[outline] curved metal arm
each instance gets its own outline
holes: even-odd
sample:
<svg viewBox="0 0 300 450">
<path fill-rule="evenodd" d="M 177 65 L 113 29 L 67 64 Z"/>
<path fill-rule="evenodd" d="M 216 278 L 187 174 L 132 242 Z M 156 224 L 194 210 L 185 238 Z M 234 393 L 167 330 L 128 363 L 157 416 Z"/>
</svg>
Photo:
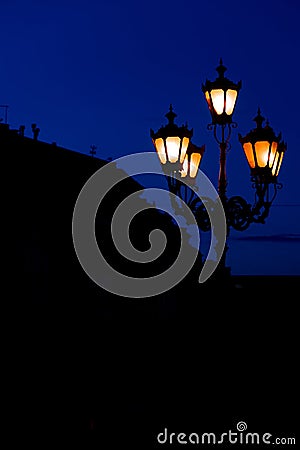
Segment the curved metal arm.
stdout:
<svg viewBox="0 0 300 450">
<path fill-rule="evenodd" d="M 253 176 L 253 188 L 255 188 L 255 198 L 252 206 L 242 196 L 234 196 L 228 199 L 223 197 L 223 204 L 227 220 L 228 227 L 231 227 L 238 231 L 244 231 L 249 227 L 251 223 L 259 223 L 264 224 L 269 214 L 271 206 L 278 192 L 282 187 L 282 183 L 274 182 L 270 183 Z M 215 207 L 212 201 L 208 199 L 203 203 L 194 191 L 182 183 L 175 173 L 167 175 L 169 190 L 173 193 L 181 198 L 190 208 L 193 212 L 200 229 L 205 232 L 210 230 L 211 226 L 209 216 L 206 209 Z M 273 187 L 273 193 L 271 190 L 271 184 Z"/>
<path fill-rule="evenodd" d="M 207 210 L 207 208 L 213 208 L 213 202 L 209 199 L 207 199 L 206 205 L 197 197 L 193 203 L 191 204 L 191 208 L 193 212 L 197 222 L 198 226 L 202 231 L 206 232 L 210 230 L 211 228 L 211 223 Z"/>
<path fill-rule="evenodd" d="M 253 182 L 254 180 L 253 186 L 256 190 L 255 197 L 255 201 L 254 205 L 252 209 L 252 221 L 258 223 L 265 223 L 265 219 L 267 218 L 269 214 L 270 208 L 277 194 L 278 190 L 282 188 L 282 184 L 277 182 L 271 183 L 273 186 L 273 193 L 271 196 L 270 187 L 270 183 L 258 182 L 254 177 Z"/>
<path fill-rule="evenodd" d="M 228 222 L 228 225 L 239 231 L 242 231 L 248 228 L 251 223 L 264 223 L 269 214 L 271 206 L 277 194 L 278 190 L 282 188 L 282 183 L 272 183 L 273 187 L 273 196 L 270 195 L 270 183 L 262 183 L 254 180 L 253 186 L 256 190 L 255 199 L 253 206 L 246 202 L 246 200 L 239 196 L 231 197 L 226 203 L 226 214 Z"/>
<path fill-rule="evenodd" d="M 217 129 L 218 131 L 218 125 L 216 124 L 211 123 L 206 126 L 209 131 L 213 131 L 213 134 L 215 139 L 219 146 L 221 145 L 225 145 L 226 150 L 229 151 L 231 147 L 230 143 L 229 142 L 231 137 L 232 131 L 233 128 L 237 128 L 237 123 L 235 122 L 231 122 L 231 123 L 219 125 L 221 128 L 221 136 L 218 136 Z"/>
<path fill-rule="evenodd" d="M 248 228 L 252 220 L 251 205 L 247 203 L 245 199 L 240 196 L 233 196 L 227 201 L 226 206 L 226 214 L 228 225 L 232 227 L 238 231 L 243 231 Z"/>
</svg>

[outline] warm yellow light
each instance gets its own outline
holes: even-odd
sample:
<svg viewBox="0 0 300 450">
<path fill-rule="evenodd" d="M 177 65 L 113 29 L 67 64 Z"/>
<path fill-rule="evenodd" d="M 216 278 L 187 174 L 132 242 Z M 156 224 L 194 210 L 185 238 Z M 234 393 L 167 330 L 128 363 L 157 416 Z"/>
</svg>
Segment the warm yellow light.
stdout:
<svg viewBox="0 0 300 450">
<path fill-rule="evenodd" d="M 279 153 L 277 153 L 275 159 L 274 164 L 272 168 L 272 175 L 276 175 L 276 171 L 277 173 L 276 169 L 278 164 L 279 157 Z"/>
<path fill-rule="evenodd" d="M 255 148 L 257 163 L 258 167 L 266 167 L 268 163 L 269 152 L 270 144 L 268 141 L 259 141 L 255 143 Z"/>
<path fill-rule="evenodd" d="M 273 166 L 273 164 L 276 152 L 278 146 L 277 142 L 272 142 L 270 154 L 269 161 L 269 167 L 272 168 Z"/>
<path fill-rule="evenodd" d="M 221 89 L 214 89 L 211 91 L 211 95 L 213 106 L 214 109 L 217 114 L 220 115 L 223 113 L 224 109 L 224 91 Z"/>
<path fill-rule="evenodd" d="M 182 178 L 186 177 L 188 173 L 188 156 L 186 155 L 185 157 L 181 171 L 180 170 L 181 176 Z"/>
<path fill-rule="evenodd" d="M 190 156 L 190 161 L 189 163 L 188 156 L 187 154 L 186 157 L 185 157 L 182 168 L 180 172 L 182 178 L 186 177 L 189 173 L 190 178 L 195 178 L 197 174 L 199 165 L 201 160 L 201 156 L 203 156 L 199 153 L 192 153 Z"/>
<path fill-rule="evenodd" d="M 189 144 L 189 138 L 184 137 L 182 140 L 182 144 L 180 158 L 180 163 L 184 163 L 183 162 L 185 158 L 187 149 Z"/>
<path fill-rule="evenodd" d="M 275 175 L 278 176 L 279 172 L 282 162 L 284 154 L 284 152 L 281 152 L 279 161 L 278 166 L 276 170 L 276 171 Z"/>
<path fill-rule="evenodd" d="M 277 153 L 275 159 L 272 169 L 272 175 L 277 176 L 278 176 L 279 171 L 281 166 L 284 153 L 282 151 L 281 153 Z"/>
<path fill-rule="evenodd" d="M 226 107 L 225 111 L 227 115 L 232 115 L 234 108 L 237 96 L 237 92 L 236 90 L 228 89 L 226 92 Z"/>
<path fill-rule="evenodd" d="M 165 150 L 164 142 L 162 138 L 159 138 L 155 140 L 155 146 L 159 159 L 162 164 L 165 164 L 167 161 Z"/>
<path fill-rule="evenodd" d="M 248 142 L 247 142 L 243 144 L 243 148 L 250 168 L 254 168 L 255 166 L 255 162 L 253 153 L 252 144 Z"/>
<path fill-rule="evenodd" d="M 208 104 L 209 109 L 211 109 L 211 101 L 210 96 L 208 91 L 205 92 L 205 97 Z"/>
<path fill-rule="evenodd" d="M 199 153 L 193 153 L 191 154 L 190 165 L 190 177 L 194 179 L 197 174 L 198 169 L 201 158 L 201 154 Z"/>
<path fill-rule="evenodd" d="M 180 142 L 180 138 L 178 137 L 168 137 L 166 140 L 167 153 L 168 159 L 170 163 L 175 163 L 178 161 L 179 157 Z"/>
</svg>

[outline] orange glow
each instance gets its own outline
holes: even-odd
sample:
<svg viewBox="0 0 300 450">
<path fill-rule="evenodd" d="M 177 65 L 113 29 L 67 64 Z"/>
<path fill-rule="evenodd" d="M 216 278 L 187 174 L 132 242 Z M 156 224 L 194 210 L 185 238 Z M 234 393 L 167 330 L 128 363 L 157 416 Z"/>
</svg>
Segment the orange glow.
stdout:
<svg viewBox="0 0 300 450">
<path fill-rule="evenodd" d="M 211 108 L 211 101 L 210 96 L 208 91 L 206 91 L 205 94 L 206 100 L 208 104 L 209 108 L 210 110 Z"/>
<path fill-rule="evenodd" d="M 234 108 L 237 96 L 237 92 L 236 90 L 228 89 L 226 92 L 226 107 L 225 111 L 227 115 L 232 115 Z"/>
<path fill-rule="evenodd" d="M 154 144 L 160 161 L 163 165 L 164 164 L 167 162 L 166 155 L 165 151 L 164 142 L 162 138 L 157 138 L 159 139 L 156 139 Z"/>
<path fill-rule="evenodd" d="M 269 152 L 270 144 L 268 141 L 259 141 L 255 143 L 255 149 L 258 167 L 266 167 L 268 163 Z"/>
<path fill-rule="evenodd" d="M 252 144 L 248 142 L 243 144 L 243 148 L 250 168 L 254 168 L 255 166 L 255 162 L 253 153 Z"/>
<path fill-rule="evenodd" d="M 180 173 L 181 173 L 181 177 L 184 178 L 189 174 L 190 178 L 195 178 L 197 174 L 199 166 L 201 159 L 201 154 L 199 153 L 192 153 L 190 157 L 190 163 L 188 160 L 188 156 L 187 154 L 184 160 L 183 165 L 183 166 Z"/>
<path fill-rule="evenodd" d="M 272 175 L 277 176 L 278 176 L 281 165 L 282 164 L 283 156 L 284 153 L 282 151 L 281 153 L 277 153 L 275 159 L 272 170 Z"/>
<path fill-rule="evenodd" d="M 273 164 L 277 148 L 278 145 L 277 142 L 272 142 L 270 155 L 269 160 L 269 167 L 272 168 L 273 166 Z"/>
<path fill-rule="evenodd" d="M 168 137 L 166 140 L 167 153 L 168 159 L 170 163 L 175 163 L 178 161 L 179 157 L 180 141 L 181 141 L 179 137 Z"/>
<path fill-rule="evenodd" d="M 180 163 L 183 163 L 184 160 L 186 155 L 187 148 L 189 144 L 189 138 L 184 137 L 182 140 L 182 144 L 180 158 Z"/>
<path fill-rule="evenodd" d="M 192 153 L 190 163 L 190 177 L 194 179 L 197 174 L 197 173 L 201 158 L 201 154 L 199 153 Z"/>
<path fill-rule="evenodd" d="M 284 154 L 284 152 L 281 152 L 280 157 L 280 158 L 276 172 L 276 176 L 278 176 L 279 172 L 282 162 Z"/>
<path fill-rule="evenodd" d="M 278 164 L 279 157 L 279 153 L 277 153 L 275 159 L 274 164 L 272 168 L 272 175 L 276 175 L 276 171 L 277 173 L 276 169 Z"/>
<path fill-rule="evenodd" d="M 214 89 L 211 91 L 211 95 L 213 106 L 214 109 L 217 114 L 220 115 L 223 113 L 224 109 L 224 91 L 221 89 Z"/>
</svg>

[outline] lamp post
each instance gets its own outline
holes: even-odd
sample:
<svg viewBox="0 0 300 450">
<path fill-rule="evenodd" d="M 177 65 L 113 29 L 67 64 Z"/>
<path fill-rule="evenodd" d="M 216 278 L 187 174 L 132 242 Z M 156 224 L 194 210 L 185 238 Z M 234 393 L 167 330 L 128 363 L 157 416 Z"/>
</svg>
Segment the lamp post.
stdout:
<svg viewBox="0 0 300 450">
<path fill-rule="evenodd" d="M 265 126 L 262 125 L 265 119 L 261 114 L 260 108 L 258 108 L 257 116 L 253 119 L 256 123 L 256 128 L 250 131 L 247 135 L 243 136 L 239 133 L 239 140 L 242 146 L 250 168 L 251 179 L 256 190 L 256 198 L 255 203 L 251 211 L 251 221 L 264 223 L 265 219 L 268 215 L 272 203 L 277 194 L 277 190 L 281 188 L 282 184 L 278 183 L 277 179 L 287 145 L 281 138 L 281 132 L 277 136 L 267 121 Z"/>
<path fill-rule="evenodd" d="M 226 172 L 226 154 L 228 150 L 232 127 L 237 127 L 236 123 L 231 121 L 237 99 L 241 86 L 241 81 L 234 83 L 224 76 L 225 71 L 227 70 L 221 59 L 218 68 L 217 66 L 218 77 L 213 81 L 206 80 L 206 83 L 202 85 L 202 91 L 204 92 L 208 107 L 211 114 L 212 122 L 208 127 L 208 128 L 213 130 L 215 139 L 219 145 L 220 151 L 220 162 L 218 186 L 218 192 L 221 200 L 224 204 L 226 200 L 227 177 Z M 221 127 L 221 135 L 218 137 L 218 127 Z"/>
<path fill-rule="evenodd" d="M 282 139 L 281 132 L 277 136 L 267 121 L 263 127 L 264 120 L 259 109 L 257 115 L 254 119 L 257 126 L 244 136 L 239 133 L 239 138 L 250 168 L 250 175 L 255 194 L 253 205 L 249 204 L 243 197 L 237 195 L 227 198 L 227 186 L 226 161 L 227 153 L 231 146 L 230 141 L 233 128 L 237 128 L 237 123 L 232 120 L 235 107 L 241 87 L 241 81 L 234 83 L 225 76 L 226 69 L 221 59 L 219 65 L 216 69 L 219 76 L 213 81 L 206 80 L 202 88 L 212 120 L 207 129 L 212 130 L 220 152 L 218 186 L 218 193 L 226 215 L 227 231 L 227 238 L 231 227 L 240 232 L 247 229 L 251 223 L 264 223 L 278 191 L 282 186 L 277 179 L 287 145 Z M 187 125 L 177 126 L 174 121 L 176 116 L 171 105 L 167 116 L 168 124 L 162 127 L 156 132 L 150 129 L 150 135 L 168 181 L 169 190 L 173 193 L 180 196 L 190 207 L 195 215 L 199 228 L 203 231 L 209 231 L 210 223 L 207 212 L 203 204 L 194 192 L 187 196 L 187 187 L 180 182 L 183 177 L 191 185 L 195 180 L 206 146 L 198 147 L 191 142 L 194 129 L 188 130 Z M 222 278 L 227 277 L 230 271 L 226 266 L 226 253 L 228 247 L 227 243 L 217 270 Z"/>
</svg>

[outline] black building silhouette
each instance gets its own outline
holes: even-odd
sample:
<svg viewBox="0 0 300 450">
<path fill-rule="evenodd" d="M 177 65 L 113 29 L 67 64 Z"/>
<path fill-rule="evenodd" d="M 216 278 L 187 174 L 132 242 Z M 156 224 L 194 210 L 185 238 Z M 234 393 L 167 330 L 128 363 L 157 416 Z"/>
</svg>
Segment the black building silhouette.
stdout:
<svg viewBox="0 0 300 450">
<path fill-rule="evenodd" d="M 288 278 L 234 278 L 231 290 L 227 290 L 217 281 L 201 288 L 189 278 L 167 293 L 148 299 L 127 299 L 110 294 L 92 282 L 82 269 L 74 251 L 71 229 L 73 210 L 78 194 L 89 177 L 105 164 L 103 160 L 40 141 L 36 132 L 33 138 L 25 137 L 24 129 L 13 130 L 6 124 L 0 124 L 0 144 L 4 163 L 2 173 L 6 174 L 4 196 L 5 213 L 3 219 L 10 233 L 4 239 L 9 245 L 7 287 L 4 295 L 10 311 L 4 317 L 7 331 L 3 344 L 9 356 L 7 390 L 9 397 L 6 413 L 11 441 L 21 435 L 24 442 L 44 448 L 51 442 L 64 439 L 67 446 L 74 438 L 85 448 L 160 448 L 155 436 L 167 426 L 174 432 L 189 431 L 226 431 L 240 420 L 246 421 L 253 431 L 271 432 L 286 435 L 293 432 L 296 382 L 296 299 L 290 288 L 298 286 L 299 280 Z M 96 225 L 103 251 L 122 270 L 144 276 L 149 272 L 123 260 L 116 254 L 109 236 L 109 224 L 116 205 L 130 193 L 142 187 L 130 178 L 113 191 L 97 216 Z M 145 244 L 143 234 L 147 234 L 153 222 L 172 234 L 172 244 L 163 258 L 149 269 L 151 273 L 169 266 L 176 254 L 179 237 L 171 221 L 158 211 L 152 210 L 140 218 L 132 235 L 136 245 L 142 249 Z"/>
</svg>

